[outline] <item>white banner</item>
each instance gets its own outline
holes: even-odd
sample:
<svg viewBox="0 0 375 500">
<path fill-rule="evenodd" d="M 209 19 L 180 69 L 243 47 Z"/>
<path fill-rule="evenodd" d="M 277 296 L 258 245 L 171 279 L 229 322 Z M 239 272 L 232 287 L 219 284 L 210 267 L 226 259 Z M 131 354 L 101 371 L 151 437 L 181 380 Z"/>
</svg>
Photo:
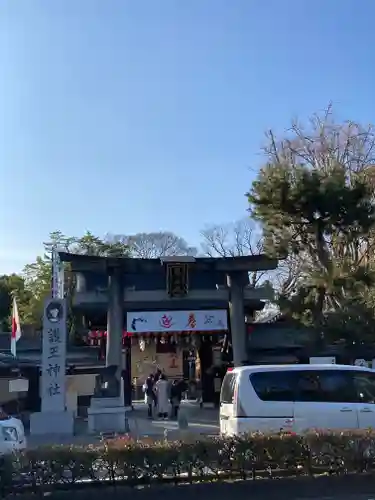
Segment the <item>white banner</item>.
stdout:
<svg viewBox="0 0 375 500">
<path fill-rule="evenodd" d="M 57 249 L 53 249 L 52 254 L 52 298 L 64 298 L 64 269 L 63 264 L 60 259 Z"/>
<path fill-rule="evenodd" d="M 131 312 L 127 313 L 127 331 L 137 333 L 157 332 L 210 331 L 220 331 L 227 330 L 227 310 L 203 310 L 201 311 L 169 311 L 147 312 Z"/>
<path fill-rule="evenodd" d="M 66 350 L 66 304 L 64 299 L 53 299 L 46 299 L 44 311 L 43 326 L 42 361 L 41 402 L 42 412 L 56 412 L 65 410 L 65 392 Z"/>
</svg>

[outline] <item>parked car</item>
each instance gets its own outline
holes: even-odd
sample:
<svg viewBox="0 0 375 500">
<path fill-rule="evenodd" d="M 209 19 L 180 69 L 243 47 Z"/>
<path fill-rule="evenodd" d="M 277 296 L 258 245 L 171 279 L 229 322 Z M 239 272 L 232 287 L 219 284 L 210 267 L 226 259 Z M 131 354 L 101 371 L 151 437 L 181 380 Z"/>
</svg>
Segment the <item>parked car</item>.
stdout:
<svg viewBox="0 0 375 500">
<path fill-rule="evenodd" d="M 220 398 L 220 431 L 222 435 L 237 435 L 249 432 L 277 432 L 281 430 L 302 433 L 312 429 L 338 430 L 375 428 L 375 372 L 368 368 L 346 365 L 301 365 L 264 365 L 239 367 L 227 372 L 223 381 Z"/>
</svg>

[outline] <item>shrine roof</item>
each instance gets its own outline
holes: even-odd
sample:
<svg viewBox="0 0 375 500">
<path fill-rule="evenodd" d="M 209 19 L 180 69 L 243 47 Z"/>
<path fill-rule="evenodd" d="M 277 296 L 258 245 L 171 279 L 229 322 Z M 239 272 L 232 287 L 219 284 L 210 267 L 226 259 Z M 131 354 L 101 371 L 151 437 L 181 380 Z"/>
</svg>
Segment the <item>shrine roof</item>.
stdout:
<svg viewBox="0 0 375 500">
<path fill-rule="evenodd" d="M 71 263 L 73 271 L 94 270 L 104 272 L 112 268 L 121 268 L 126 272 L 147 272 L 166 264 L 179 264 L 186 263 L 193 266 L 197 269 L 226 272 L 235 271 L 245 271 L 272 270 L 277 268 L 278 263 L 278 259 L 271 258 L 264 254 L 253 255 L 249 256 L 227 257 L 172 257 L 147 259 L 143 259 L 127 257 L 109 257 L 82 255 L 63 252 L 59 252 L 61 261 Z"/>
</svg>

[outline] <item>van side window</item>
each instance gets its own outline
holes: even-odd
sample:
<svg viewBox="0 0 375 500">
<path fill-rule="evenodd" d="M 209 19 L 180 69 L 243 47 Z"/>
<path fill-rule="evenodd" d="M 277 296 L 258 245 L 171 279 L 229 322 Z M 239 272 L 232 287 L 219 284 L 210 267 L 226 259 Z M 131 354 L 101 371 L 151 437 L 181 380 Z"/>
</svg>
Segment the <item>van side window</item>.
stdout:
<svg viewBox="0 0 375 500">
<path fill-rule="evenodd" d="M 355 402 L 355 393 L 353 385 L 352 372 L 344 370 L 343 371 L 335 370 L 318 370 L 312 371 L 298 372 L 297 390 L 296 401 L 307 402 L 331 402 L 344 403 Z"/>
<path fill-rule="evenodd" d="M 221 393 L 220 398 L 221 403 L 232 404 L 233 402 L 234 392 L 236 381 L 236 374 L 232 373 L 227 373 L 224 378 L 221 389 Z"/>
<path fill-rule="evenodd" d="M 294 375 L 292 371 L 271 371 L 269 372 L 257 372 L 250 375 L 250 380 L 257 395 L 262 401 L 294 401 Z"/>
<path fill-rule="evenodd" d="M 354 376 L 354 386 L 358 402 L 373 404 L 375 404 L 375 374 L 367 372 L 360 372 L 352 372 Z"/>
</svg>

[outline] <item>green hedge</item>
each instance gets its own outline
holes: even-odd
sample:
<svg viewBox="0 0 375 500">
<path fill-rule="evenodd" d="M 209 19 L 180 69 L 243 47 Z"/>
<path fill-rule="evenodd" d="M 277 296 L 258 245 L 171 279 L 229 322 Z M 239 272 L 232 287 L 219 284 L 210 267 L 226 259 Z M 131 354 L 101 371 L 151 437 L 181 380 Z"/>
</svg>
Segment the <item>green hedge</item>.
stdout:
<svg viewBox="0 0 375 500">
<path fill-rule="evenodd" d="M 266 478 L 323 474 L 346 474 L 356 472 L 375 472 L 375 431 L 362 432 L 328 433 L 316 431 L 303 436 L 289 434 L 277 434 L 273 435 L 253 434 L 237 438 L 219 438 L 190 442 L 137 442 L 125 438 L 102 442 L 98 446 L 76 447 L 43 447 L 16 455 L 9 455 L 1 459 L 0 478 L 2 495 L 19 490 L 39 493 L 52 489 L 63 489 L 84 488 L 97 485 L 125 485 L 133 486 L 141 484 L 192 482 L 225 480 L 229 478 L 244 479 L 261 477 Z"/>
</svg>

